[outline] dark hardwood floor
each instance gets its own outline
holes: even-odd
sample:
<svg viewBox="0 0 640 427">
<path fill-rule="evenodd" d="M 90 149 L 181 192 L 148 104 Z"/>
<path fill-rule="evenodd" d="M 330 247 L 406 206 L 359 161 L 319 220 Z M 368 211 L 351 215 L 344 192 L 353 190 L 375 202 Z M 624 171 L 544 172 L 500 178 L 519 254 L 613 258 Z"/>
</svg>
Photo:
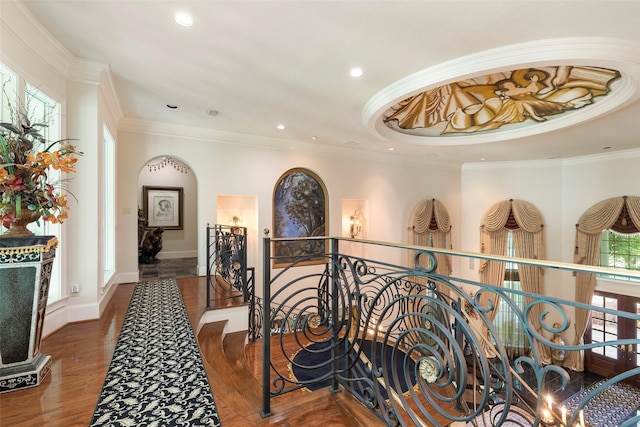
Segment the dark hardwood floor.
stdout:
<svg viewBox="0 0 640 427">
<path fill-rule="evenodd" d="M 52 355 L 52 369 L 40 386 L 8 393 L 0 394 L 0 426 L 56 426 L 65 427 L 89 425 L 115 346 L 134 287 L 133 285 L 120 285 L 100 320 L 70 324 L 44 339 L 41 348 L 42 353 Z"/>
</svg>

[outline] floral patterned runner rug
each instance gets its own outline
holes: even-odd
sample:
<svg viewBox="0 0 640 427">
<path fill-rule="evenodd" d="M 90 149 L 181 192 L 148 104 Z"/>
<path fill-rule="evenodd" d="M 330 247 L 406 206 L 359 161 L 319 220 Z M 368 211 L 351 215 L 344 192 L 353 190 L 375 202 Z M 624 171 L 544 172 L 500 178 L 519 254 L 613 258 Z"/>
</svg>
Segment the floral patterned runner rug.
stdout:
<svg viewBox="0 0 640 427">
<path fill-rule="evenodd" d="M 640 389 L 625 383 L 616 383 L 607 387 L 597 394 L 587 402 L 583 409 L 585 422 L 588 426 L 599 427 L 612 427 L 621 425 L 623 421 L 629 418 L 640 406 Z M 570 412 L 574 412 L 581 400 L 601 384 L 604 380 L 595 383 L 567 399 L 562 403 Z"/>
<path fill-rule="evenodd" d="M 194 332 L 191 325 L 176 278 L 139 282 L 135 288 L 90 426 L 178 426 L 220 426 L 220 421 Z"/>
</svg>

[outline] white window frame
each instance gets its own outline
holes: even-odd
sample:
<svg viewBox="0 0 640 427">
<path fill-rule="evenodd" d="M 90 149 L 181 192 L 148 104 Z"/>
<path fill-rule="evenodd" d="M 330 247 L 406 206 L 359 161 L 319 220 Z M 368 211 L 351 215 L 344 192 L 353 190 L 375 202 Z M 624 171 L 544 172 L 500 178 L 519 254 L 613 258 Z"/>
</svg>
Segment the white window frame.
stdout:
<svg viewBox="0 0 640 427">
<path fill-rule="evenodd" d="M 23 80 L 20 76 L 0 62 L 0 77 L 3 88 L 0 98 L 2 105 L 0 109 L 0 120 L 5 121 L 11 121 L 7 100 L 16 107 L 22 104 L 27 109 L 27 113 L 32 120 L 40 121 L 49 125 L 39 130 L 47 141 L 56 141 L 61 139 L 62 131 L 62 104 L 35 86 Z M 48 296 L 48 305 L 65 298 L 62 282 L 62 265 L 60 256 L 55 256 L 53 263 Z M 60 246 L 63 241 L 62 226 L 41 220 L 28 226 L 35 234 L 56 236 Z M 49 170 L 49 176 L 56 181 L 64 178 L 61 172 L 56 170 Z"/>
<path fill-rule="evenodd" d="M 102 178 L 103 186 L 102 190 L 103 218 L 102 236 L 103 244 L 103 282 L 102 287 L 106 288 L 114 276 L 116 268 L 116 227 L 115 223 L 116 219 L 115 203 L 116 189 L 116 169 L 115 158 L 116 142 L 105 124 L 103 126 L 103 165 Z"/>
</svg>

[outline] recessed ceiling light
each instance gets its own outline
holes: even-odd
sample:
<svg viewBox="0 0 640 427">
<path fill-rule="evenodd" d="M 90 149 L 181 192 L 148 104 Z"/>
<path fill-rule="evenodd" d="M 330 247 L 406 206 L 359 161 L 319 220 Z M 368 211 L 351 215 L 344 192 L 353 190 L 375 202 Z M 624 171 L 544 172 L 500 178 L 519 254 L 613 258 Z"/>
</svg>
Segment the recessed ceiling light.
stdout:
<svg viewBox="0 0 640 427">
<path fill-rule="evenodd" d="M 482 161 L 485 161 L 486 159 L 487 158 L 483 157 L 479 159 Z"/>
<path fill-rule="evenodd" d="M 277 129 L 282 130 L 286 129 L 285 128 L 285 125 L 281 124 L 279 124 L 278 126 L 277 124 Z"/>
<path fill-rule="evenodd" d="M 395 151 L 395 148 L 391 147 L 392 148 L 388 148 L 388 151 Z"/>
<path fill-rule="evenodd" d="M 167 107 L 171 109 L 177 109 L 178 107 L 177 105 L 173 104 L 166 104 Z"/>
<path fill-rule="evenodd" d="M 174 16 L 175 22 L 184 27 L 191 27 L 193 24 L 193 19 L 191 15 L 185 12 L 177 12 Z"/>
<path fill-rule="evenodd" d="M 317 140 L 317 136 L 312 136 L 311 139 L 313 140 Z"/>
<path fill-rule="evenodd" d="M 362 76 L 363 74 L 363 69 L 359 67 L 355 67 L 351 69 L 350 72 L 351 77 L 357 78 Z"/>
</svg>

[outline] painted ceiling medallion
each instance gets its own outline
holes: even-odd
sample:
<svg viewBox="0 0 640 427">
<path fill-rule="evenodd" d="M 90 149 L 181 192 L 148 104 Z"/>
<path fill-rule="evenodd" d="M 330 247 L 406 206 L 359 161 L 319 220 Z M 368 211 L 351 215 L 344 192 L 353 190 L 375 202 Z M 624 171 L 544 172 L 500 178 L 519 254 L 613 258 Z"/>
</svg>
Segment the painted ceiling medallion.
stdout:
<svg viewBox="0 0 640 427">
<path fill-rule="evenodd" d="M 414 73 L 383 89 L 372 97 L 363 110 L 363 121 L 373 132 L 389 140 L 426 145 L 462 145 L 511 140 L 560 129 L 588 121 L 629 104 L 640 98 L 638 89 L 639 71 L 636 65 L 637 47 L 621 39 L 609 38 L 563 38 L 534 41 L 494 48 L 451 60 Z"/>
<path fill-rule="evenodd" d="M 574 66 L 550 66 L 546 67 L 527 68 L 506 72 L 488 74 L 436 87 L 407 98 L 386 110 L 383 120 L 387 127 L 398 132 L 421 136 L 445 136 L 453 134 L 493 131 L 510 126 L 527 126 L 546 121 L 588 106 L 609 93 L 611 83 L 621 76 L 617 70 L 596 67 Z"/>
</svg>

